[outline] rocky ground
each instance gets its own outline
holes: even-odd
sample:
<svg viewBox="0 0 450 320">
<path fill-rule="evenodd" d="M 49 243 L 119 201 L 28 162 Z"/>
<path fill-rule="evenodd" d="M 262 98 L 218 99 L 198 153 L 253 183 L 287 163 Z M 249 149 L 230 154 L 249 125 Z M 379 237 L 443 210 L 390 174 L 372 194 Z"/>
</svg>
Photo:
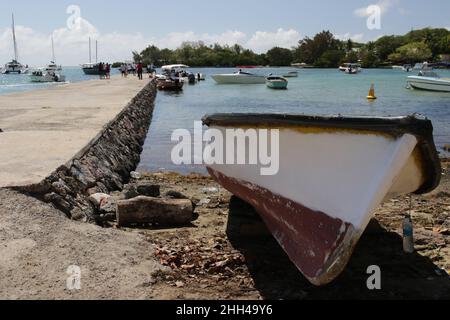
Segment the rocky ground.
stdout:
<svg viewBox="0 0 450 320">
<path fill-rule="evenodd" d="M 0 298 L 36 298 L 171 299 L 394 299 L 435 299 L 450 298 L 450 224 L 450 177 L 449 160 L 442 163 L 445 169 L 441 186 L 431 195 L 412 197 L 412 214 L 415 226 L 417 252 L 411 255 L 403 254 L 401 231 L 404 213 L 411 208 L 409 197 L 395 199 L 382 206 L 361 240 L 348 267 L 338 280 L 325 287 L 317 288 L 304 279 L 267 231 L 263 223 L 248 205 L 233 197 L 207 177 L 196 175 L 183 176 L 169 173 L 145 174 L 140 181 L 159 186 L 162 196 L 187 197 L 196 204 L 196 220 L 178 229 L 155 225 L 138 228 L 120 228 L 113 222 L 104 222 L 104 228 L 69 221 L 55 209 L 34 199 L 6 190 L 0 190 L 0 294 Z M 67 267 L 72 264 L 80 265 L 85 274 L 83 290 L 73 293 L 65 289 Z M 366 284 L 367 278 L 366 269 L 372 265 L 380 265 L 382 273 L 382 291 L 368 291 Z"/>
</svg>

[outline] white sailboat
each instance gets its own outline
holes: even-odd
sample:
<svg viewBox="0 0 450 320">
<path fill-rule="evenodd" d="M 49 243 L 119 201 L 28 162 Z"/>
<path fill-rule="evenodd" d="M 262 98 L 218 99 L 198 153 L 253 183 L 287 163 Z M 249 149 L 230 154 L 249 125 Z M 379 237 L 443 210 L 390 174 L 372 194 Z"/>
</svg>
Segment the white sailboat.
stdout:
<svg viewBox="0 0 450 320">
<path fill-rule="evenodd" d="M 1 73 L 4 74 L 26 74 L 28 71 L 28 66 L 23 65 L 17 60 L 19 60 L 18 55 L 18 50 L 15 31 L 15 25 L 14 14 L 12 14 L 12 33 L 13 37 L 14 53 L 14 59 L 10 62 L 5 65 Z"/>
<path fill-rule="evenodd" d="M 62 70 L 62 66 L 60 64 L 59 67 L 56 63 L 54 45 L 54 40 L 52 35 L 51 39 L 52 45 L 52 59 L 49 64 L 45 67 L 45 71 L 52 71 L 57 72 L 55 71 L 60 71 Z"/>
</svg>

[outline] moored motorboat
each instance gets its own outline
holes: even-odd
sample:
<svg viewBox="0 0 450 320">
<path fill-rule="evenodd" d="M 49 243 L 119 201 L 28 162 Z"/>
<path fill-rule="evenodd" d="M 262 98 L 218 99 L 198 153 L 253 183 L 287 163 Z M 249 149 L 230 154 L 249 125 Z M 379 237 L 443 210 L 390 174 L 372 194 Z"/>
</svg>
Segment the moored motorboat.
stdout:
<svg viewBox="0 0 450 320">
<path fill-rule="evenodd" d="M 274 175 L 264 176 L 261 172 L 268 164 L 261 159 L 258 164 L 242 165 L 228 165 L 205 159 L 209 173 L 226 189 L 255 207 L 278 242 L 305 277 L 315 285 L 325 285 L 334 280 L 345 268 L 359 240 L 380 204 L 397 196 L 413 193 L 420 194 L 431 192 L 439 185 L 441 174 L 440 163 L 433 139 L 431 121 L 416 116 L 392 118 L 367 118 L 325 117 L 277 114 L 271 115 L 249 114 L 220 114 L 204 117 L 203 123 L 226 137 L 229 129 L 256 130 L 260 136 L 267 136 L 267 130 L 277 130 L 279 138 L 271 149 L 271 154 L 279 154 L 279 171 Z M 259 147 L 267 151 L 266 138 L 264 143 L 259 142 Z M 252 136 L 243 134 L 243 141 Z"/>
<path fill-rule="evenodd" d="M 186 69 L 191 67 L 183 64 L 175 64 L 173 65 L 166 65 L 161 68 L 162 72 L 159 76 L 158 74 L 157 77 L 162 78 L 166 77 L 167 78 L 176 78 L 185 83 L 190 83 L 190 77 L 189 77 L 192 73 L 188 72 Z"/>
<path fill-rule="evenodd" d="M 430 70 L 423 70 L 419 72 L 418 76 L 409 76 L 407 79 L 408 86 L 414 89 L 431 91 L 444 92 L 450 92 L 450 78 L 442 78 L 436 73 Z"/>
<path fill-rule="evenodd" d="M 349 64 L 349 66 L 345 69 L 345 73 L 347 74 L 351 74 L 352 75 L 360 73 L 361 71 L 362 70 L 360 65 L 358 64 Z"/>
<path fill-rule="evenodd" d="M 33 82 L 41 83 L 58 82 L 65 82 L 66 79 L 65 76 L 60 74 L 53 70 L 48 70 L 44 68 L 33 71 L 30 76 L 30 81 Z"/>
<path fill-rule="evenodd" d="M 351 65 L 350 63 L 346 63 L 344 64 L 339 67 L 339 71 L 344 72 L 346 71 L 349 66 L 350 65 Z"/>
<path fill-rule="evenodd" d="M 162 79 L 157 79 L 157 89 L 163 91 L 179 91 L 183 90 L 184 82 L 177 78 L 176 79 L 168 78 L 160 78 Z"/>
<path fill-rule="evenodd" d="M 287 89 L 288 85 L 288 80 L 283 77 L 277 76 L 270 76 L 266 78 L 266 86 L 272 89 Z"/>
<path fill-rule="evenodd" d="M 220 74 L 212 75 L 212 78 L 219 84 L 265 84 L 266 82 L 266 77 L 264 76 L 253 74 L 252 73 L 244 72 L 241 70 L 237 72 L 232 74 Z"/>
<path fill-rule="evenodd" d="M 295 78 L 299 76 L 299 75 L 298 71 L 291 71 L 289 72 L 288 72 L 284 74 L 283 75 L 284 78 Z"/>
</svg>

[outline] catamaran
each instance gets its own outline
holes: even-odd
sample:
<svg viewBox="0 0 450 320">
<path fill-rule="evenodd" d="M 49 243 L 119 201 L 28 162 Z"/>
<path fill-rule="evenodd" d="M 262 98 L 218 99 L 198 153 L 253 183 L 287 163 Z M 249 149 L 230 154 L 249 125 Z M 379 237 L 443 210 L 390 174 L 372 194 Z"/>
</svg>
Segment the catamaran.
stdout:
<svg viewBox="0 0 450 320">
<path fill-rule="evenodd" d="M 15 26 L 14 13 L 12 16 L 12 33 L 13 39 L 14 53 L 14 57 L 12 61 L 6 64 L 5 65 L 3 69 L 1 71 L 2 74 L 26 74 L 28 71 L 28 66 L 23 65 L 19 62 L 17 42 L 16 39 Z"/>
<path fill-rule="evenodd" d="M 62 70 L 62 66 L 56 64 L 55 53 L 54 46 L 54 42 L 53 35 L 51 39 L 52 45 L 52 59 L 49 64 L 45 67 L 45 71 L 52 71 L 57 72 L 55 71 L 60 71 Z"/>
</svg>

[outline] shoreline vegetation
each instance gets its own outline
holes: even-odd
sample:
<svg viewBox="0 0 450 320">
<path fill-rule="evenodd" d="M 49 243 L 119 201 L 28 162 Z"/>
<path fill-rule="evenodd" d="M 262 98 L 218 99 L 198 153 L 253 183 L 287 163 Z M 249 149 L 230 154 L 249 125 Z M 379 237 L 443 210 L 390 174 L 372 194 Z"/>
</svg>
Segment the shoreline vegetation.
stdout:
<svg viewBox="0 0 450 320">
<path fill-rule="evenodd" d="M 404 35 L 396 35 L 384 36 L 376 40 L 364 44 L 348 40 L 339 40 L 329 31 L 323 31 L 317 34 L 312 38 L 306 37 L 300 40 L 297 46 L 290 49 L 275 47 L 264 53 L 256 53 L 237 44 L 232 46 L 215 44 L 207 46 L 203 41 L 191 42 L 185 42 L 178 48 L 174 50 L 166 48 L 161 49 L 153 45 L 149 46 L 141 52 L 133 51 L 134 62 L 142 61 L 146 65 L 152 64 L 158 67 L 167 64 L 183 63 L 193 67 L 225 67 L 248 66 L 270 66 L 274 67 L 289 66 L 295 63 L 303 63 L 314 68 L 336 68 L 344 63 L 353 63 L 360 62 L 363 68 L 378 68 L 389 67 L 396 64 L 412 64 L 425 61 L 434 62 L 450 61 L 450 31 L 444 28 L 426 28 L 418 30 L 414 30 Z M 122 63 L 116 62 L 112 67 L 118 67 Z"/>
</svg>

